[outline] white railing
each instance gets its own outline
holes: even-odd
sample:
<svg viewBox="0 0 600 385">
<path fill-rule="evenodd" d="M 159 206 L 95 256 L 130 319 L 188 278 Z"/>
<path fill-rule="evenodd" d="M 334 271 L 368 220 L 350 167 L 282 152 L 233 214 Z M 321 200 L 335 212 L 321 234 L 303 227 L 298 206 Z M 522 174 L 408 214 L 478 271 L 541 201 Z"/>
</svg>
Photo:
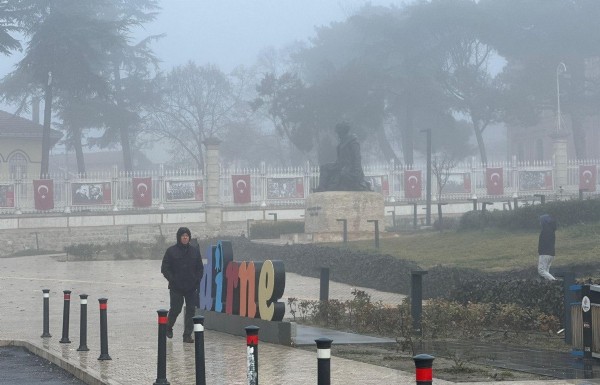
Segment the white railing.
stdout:
<svg viewBox="0 0 600 385">
<path fill-rule="evenodd" d="M 0 214 L 55 212 L 94 212 L 132 210 L 167 209 L 196 210 L 205 208 L 207 177 L 201 170 L 167 170 L 161 167 L 156 170 L 126 172 L 115 169 L 86 173 L 86 175 L 60 173 L 49 175 L 51 187 L 37 183 L 37 191 L 34 191 L 34 178 L 14 178 L 0 175 Z M 551 162 L 522 163 L 517 161 L 489 164 L 461 163 L 450 169 L 450 176 L 439 198 L 436 176 L 432 174 L 432 200 L 457 201 L 475 198 L 493 201 L 505 201 L 516 197 L 526 199 L 542 193 L 550 199 L 559 199 L 580 193 L 582 168 L 586 167 L 596 173 L 593 177 L 593 185 L 587 185 L 585 194 L 595 194 L 599 180 L 597 173 L 600 160 L 569 161 L 567 165 L 567 184 L 559 187 L 556 182 L 556 169 Z M 276 168 L 263 164 L 255 168 L 220 168 L 219 181 L 219 203 L 226 207 L 304 207 L 305 199 L 318 184 L 319 166 L 308 164 L 300 167 Z M 407 166 L 388 163 L 363 166 L 367 178 L 375 191 L 383 194 L 388 202 L 409 203 L 425 201 L 426 177 L 426 166 L 422 164 Z M 245 203 L 236 203 L 236 188 L 233 181 L 240 176 L 249 179 L 250 197 Z M 48 193 L 47 188 L 52 189 L 53 207 L 48 210 L 36 210 L 36 194 Z M 151 199 L 144 204 L 136 203 L 134 179 L 139 192 L 151 191 Z M 150 178 L 149 182 L 133 178 Z M 409 187 L 413 188 L 411 194 L 407 194 Z M 492 179 L 497 183 L 490 188 Z"/>
</svg>

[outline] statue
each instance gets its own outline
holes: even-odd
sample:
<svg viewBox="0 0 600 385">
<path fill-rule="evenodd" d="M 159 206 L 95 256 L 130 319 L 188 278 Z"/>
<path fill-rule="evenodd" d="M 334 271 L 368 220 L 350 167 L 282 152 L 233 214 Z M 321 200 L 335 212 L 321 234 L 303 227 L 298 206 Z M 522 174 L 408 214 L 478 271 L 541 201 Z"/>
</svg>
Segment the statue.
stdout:
<svg viewBox="0 0 600 385">
<path fill-rule="evenodd" d="M 348 123 L 339 123 L 334 127 L 340 141 L 337 147 L 337 157 L 335 162 L 324 164 L 320 166 L 320 175 L 319 186 L 314 190 L 315 192 L 332 191 L 371 191 L 370 183 L 365 180 L 361 162 L 360 145 L 356 136 L 350 133 L 350 127 Z"/>
</svg>

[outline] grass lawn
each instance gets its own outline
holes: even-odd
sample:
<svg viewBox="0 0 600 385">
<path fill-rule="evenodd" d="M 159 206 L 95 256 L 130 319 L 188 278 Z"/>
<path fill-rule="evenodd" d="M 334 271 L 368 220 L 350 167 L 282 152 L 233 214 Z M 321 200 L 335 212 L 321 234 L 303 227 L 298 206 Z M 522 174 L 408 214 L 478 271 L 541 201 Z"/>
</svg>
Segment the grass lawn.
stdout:
<svg viewBox="0 0 600 385">
<path fill-rule="evenodd" d="M 539 233 L 522 231 L 516 232 L 494 229 L 486 229 L 482 231 L 471 231 L 457 232 L 452 230 L 443 232 L 426 232 L 414 234 L 401 234 L 397 237 L 381 238 L 379 252 L 396 256 L 403 259 L 415 261 L 423 268 L 427 269 L 437 265 L 441 265 L 472 268 L 485 271 L 500 271 L 537 266 L 537 246 Z M 600 262 L 600 224 L 570 226 L 566 228 L 559 228 L 556 233 L 556 257 L 553 267 L 572 264 Z M 376 251 L 373 241 L 356 241 L 349 243 L 347 247 L 355 249 Z M 341 246 L 339 244 L 329 246 Z"/>
</svg>

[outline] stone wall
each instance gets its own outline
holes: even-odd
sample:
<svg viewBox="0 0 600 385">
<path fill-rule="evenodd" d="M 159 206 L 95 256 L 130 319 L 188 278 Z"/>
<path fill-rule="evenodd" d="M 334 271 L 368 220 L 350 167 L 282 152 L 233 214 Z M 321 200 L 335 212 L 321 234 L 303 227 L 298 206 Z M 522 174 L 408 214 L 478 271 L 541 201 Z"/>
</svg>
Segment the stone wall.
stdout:
<svg viewBox="0 0 600 385">
<path fill-rule="evenodd" d="M 79 227 L 28 229 L 5 229 L 0 231 L 0 256 L 9 255 L 22 250 L 32 249 L 49 250 L 62 252 L 65 246 L 85 243 L 103 245 L 101 244 L 124 242 L 128 240 L 152 244 L 159 236 L 164 235 L 168 242 L 175 242 L 175 235 L 178 228 L 184 226 L 190 228 L 193 237 L 197 237 L 201 239 L 211 236 L 206 233 L 206 223 L 181 223 L 179 224 L 144 225 Z M 246 229 L 246 223 L 228 223 L 223 230 L 223 235 L 239 236 Z"/>
</svg>

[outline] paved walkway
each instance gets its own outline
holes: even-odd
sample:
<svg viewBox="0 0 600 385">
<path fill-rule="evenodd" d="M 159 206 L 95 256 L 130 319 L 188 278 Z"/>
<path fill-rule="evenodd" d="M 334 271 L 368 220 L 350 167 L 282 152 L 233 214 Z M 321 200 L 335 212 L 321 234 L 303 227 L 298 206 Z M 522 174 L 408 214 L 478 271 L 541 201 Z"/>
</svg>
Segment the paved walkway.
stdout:
<svg viewBox="0 0 600 385">
<path fill-rule="evenodd" d="M 4 295 L 0 307 L 0 341 L 26 341 L 42 351 L 60 358 L 65 362 L 97 379 L 96 384 L 151 384 L 156 380 L 157 320 L 157 309 L 168 308 L 168 295 L 165 282 L 160 273 L 160 261 L 141 260 L 76 262 L 61 262 L 46 256 L 0 259 L 0 291 Z M 317 373 L 316 346 L 315 353 L 293 348 L 263 343 L 259 347 L 259 375 L 262 384 L 315 384 Z M 206 372 L 209 383 L 216 385 L 246 384 L 246 339 L 206 330 L 205 335 Z M 332 384 L 415 384 L 414 374 L 339 358 L 332 357 L 331 368 Z M 194 345 L 181 343 L 182 319 L 175 326 L 175 337 L 167 343 L 167 378 L 172 385 L 195 383 L 194 362 Z M 316 279 L 287 274 L 286 295 L 298 298 L 318 298 L 319 283 Z M 98 298 L 108 298 L 108 329 L 110 361 L 97 361 L 100 351 Z M 79 294 L 88 294 L 88 352 L 78 352 L 79 338 Z M 64 289 L 72 290 L 70 334 L 71 344 L 60 344 L 62 328 L 63 294 Z M 50 289 L 50 331 L 52 338 L 42 339 L 42 291 L 45 287 Z M 352 299 L 351 286 L 331 283 L 330 298 Z M 400 295 L 357 288 L 369 292 L 373 299 L 392 304 L 402 300 Z M 547 381 L 527 382 L 531 385 L 552 384 L 582 384 L 590 381 L 575 380 L 571 381 Z M 434 380 L 434 384 L 453 384 L 447 381 Z"/>
</svg>

